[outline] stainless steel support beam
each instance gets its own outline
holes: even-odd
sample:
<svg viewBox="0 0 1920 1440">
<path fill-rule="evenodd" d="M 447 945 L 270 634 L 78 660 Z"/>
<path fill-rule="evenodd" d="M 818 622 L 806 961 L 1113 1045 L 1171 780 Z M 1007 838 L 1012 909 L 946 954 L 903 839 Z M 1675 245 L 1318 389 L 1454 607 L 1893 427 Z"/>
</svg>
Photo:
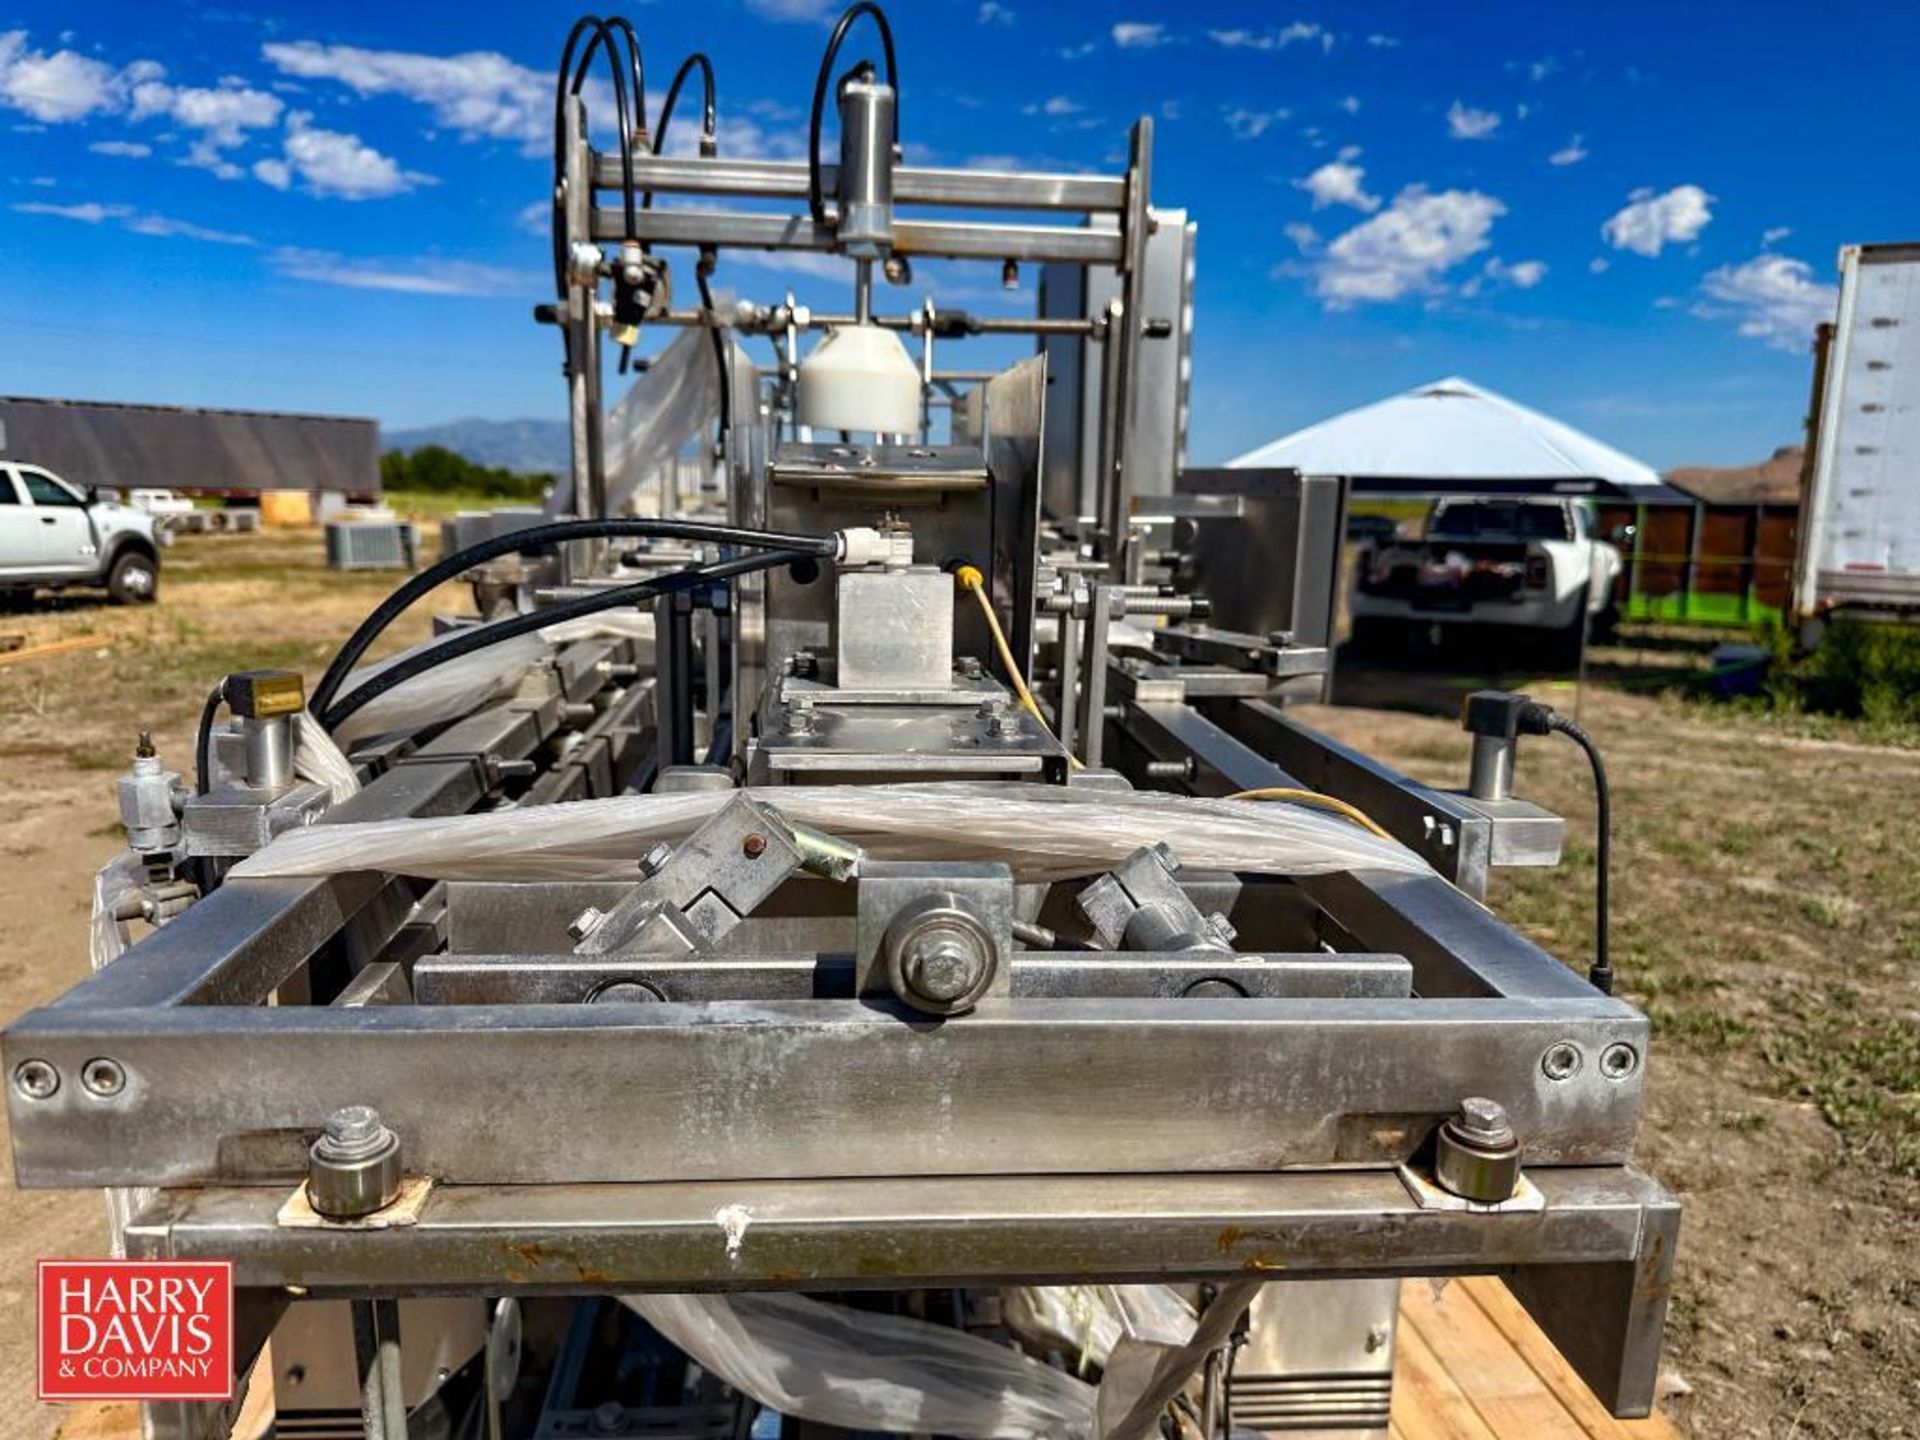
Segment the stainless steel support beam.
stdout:
<svg viewBox="0 0 1920 1440">
<path fill-rule="evenodd" d="M 1384 1165 L 1404 1160 L 1468 1094 L 1501 1101 L 1530 1158 L 1557 1163 L 1621 1163 L 1629 1156 L 1639 1117 L 1648 1021 L 1622 1002 L 1591 994 L 1560 1000 L 992 1000 L 946 1024 L 870 1002 L 787 1001 L 622 1005 L 34 1011 L 5 1034 L 5 1067 L 40 1059 L 63 1079 L 54 1094 L 12 1105 L 16 1173 L 23 1187 L 187 1184 L 296 1175 L 325 1116 L 346 1104 L 373 1103 L 401 1138 L 410 1168 L 456 1184 L 859 1175 L 1244 1170 L 1327 1164 Z M 91 1095 L 76 1078 L 98 1056 L 116 1060 L 129 1078 L 113 1097 Z M 1543 1056 L 1567 1044 L 1584 1062 L 1562 1079 L 1543 1074 Z M 1622 1074 L 1603 1073 L 1600 1056 L 1618 1046 L 1633 1056 Z M 222 1103 L 206 1104 L 206 1076 L 217 1059 Z"/>
<path fill-rule="evenodd" d="M 301 1284 L 318 1296 L 833 1288 L 889 1288 L 970 1284 L 1224 1279 L 1493 1273 L 1563 1265 L 1637 1264 L 1652 1289 L 1664 1286 L 1673 1253 L 1664 1220 L 1676 1202 L 1657 1183 L 1630 1167 L 1539 1168 L 1528 1173 L 1545 1200 L 1538 1212 L 1481 1213 L 1420 1207 L 1395 1173 L 1365 1171 L 1230 1175 L 977 1176 L 961 1187 L 941 1178 L 434 1188 L 411 1225 L 368 1235 L 344 1228 L 285 1228 L 276 1223 L 285 1188 L 251 1187 L 161 1191 L 128 1229 L 128 1253 L 137 1258 L 231 1258 L 239 1285 Z M 743 1204 L 752 1216 L 733 1251 L 714 1215 Z"/>
<path fill-rule="evenodd" d="M 1083 213 L 1118 213 L 1126 203 L 1126 180 L 1122 177 L 897 166 L 892 175 L 894 204 Z M 635 187 L 663 194 L 724 196 L 738 198 L 805 200 L 809 194 L 807 164 L 793 161 L 635 155 Z M 599 190 L 618 191 L 623 181 L 618 155 L 594 155 L 593 178 Z M 837 194 L 838 164 L 822 163 L 822 193 Z"/>
<path fill-rule="evenodd" d="M 1115 232 L 1057 226 L 974 222 L 895 220 L 892 252 L 904 256 L 1026 262 L 1063 261 L 1081 264 L 1115 264 L 1121 257 L 1121 237 Z M 817 225 L 808 215 L 770 215 L 741 212 L 654 209 L 641 211 L 636 218 L 636 239 L 652 244 L 827 252 L 838 243 L 833 227 Z M 627 239 L 625 216 L 618 207 L 594 210 L 590 231 L 596 242 Z"/>
<path fill-rule="evenodd" d="M 853 998 L 854 968 L 850 956 L 805 954 L 719 959 L 600 954 L 448 954 L 423 957 L 414 968 L 415 993 L 420 1004 L 586 1003 L 597 990 L 613 981 L 642 984 L 667 1001 Z M 1011 984 L 1014 997 L 1185 997 L 1194 986 L 1218 999 L 1233 989 L 1250 998 L 1404 997 L 1409 991 L 1410 968 L 1400 956 L 1347 954 L 1057 953 L 1021 951 L 1011 957 Z"/>
</svg>

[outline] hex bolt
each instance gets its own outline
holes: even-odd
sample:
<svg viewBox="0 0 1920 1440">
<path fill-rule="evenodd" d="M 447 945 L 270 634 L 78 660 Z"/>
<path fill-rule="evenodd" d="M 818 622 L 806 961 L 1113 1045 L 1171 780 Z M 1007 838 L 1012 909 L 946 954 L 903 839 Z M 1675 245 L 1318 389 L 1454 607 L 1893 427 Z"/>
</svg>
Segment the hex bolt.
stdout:
<svg viewBox="0 0 1920 1440">
<path fill-rule="evenodd" d="M 749 859 L 758 859 L 766 852 L 768 842 L 765 835 L 755 832 L 745 836 L 742 842 L 742 854 Z"/>
<path fill-rule="evenodd" d="M 1231 946 L 1238 933 L 1225 914 L 1221 912 L 1214 912 L 1207 917 L 1207 926 L 1223 945 Z"/>
<path fill-rule="evenodd" d="M 917 1010 L 938 1015 L 955 1015 L 970 1009 L 992 987 L 999 962 L 997 943 L 978 917 L 952 896 L 932 895 L 898 913 L 881 940 L 888 985 L 898 997 Z"/>
<path fill-rule="evenodd" d="M 1179 869 L 1179 862 L 1174 852 L 1165 842 L 1158 842 L 1150 847 L 1156 858 L 1169 875 L 1177 874 Z"/>
<path fill-rule="evenodd" d="M 787 735 L 797 737 L 811 735 L 815 729 L 814 703 L 812 699 L 804 696 L 795 696 L 787 701 L 784 724 Z"/>
<path fill-rule="evenodd" d="M 984 667 L 980 659 L 974 656 L 962 656 L 957 658 L 954 664 L 955 671 L 962 679 L 977 680 L 984 676 Z"/>
<path fill-rule="evenodd" d="M 606 915 L 596 907 L 587 906 L 568 924 L 567 935 L 576 942 L 581 941 L 594 932 L 605 921 Z"/>
<path fill-rule="evenodd" d="M 1459 1134 L 1480 1144 L 1495 1147 L 1507 1145 L 1513 1141 L 1513 1133 L 1504 1107 L 1497 1102 L 1485 1097 L 1469 1097 L 1462 1101 L 1459 1113 L 1454 1122 Z"/>
<path fill-rule="evenodd" d="M 88 1061 L 82 1070 L 81 1079 L 84 1088 L 91 1094 L 100 1098 L 109 1098 L 121 1092 L 126 1082 L 126 1073 L 118 1062 L 106 1057 L 100 1057 Z"/>
<path fill-rule="evenodd" d="M 1599 1063 L 1601 1073 L 1609 1080 L 1624 1080 L 1633 1074 L 1638 1067 L 1639 1057 L 1634 1047 L 1625 1043 L 1616 1043 L 1609 1046 L 1602 1052 Z"/>
<path fill-rule="evenodd" d="M 1495 1205 L 1512 1197 L 1520 1179 L 1520 1148 L 1504 1106 L 1489 1098 L 1474 1096 L 1462 1100 L 1459 1111 L 1441 1125 L 1435 1138 L 1434 1175 L 1440 1187 L 1471 1202 Z"/>
<path fill-rule="evenodd" d="M 1554 1081 L 1562 1081 L 1572 1078 L 1581 1068 L 1581 1053 L 1571 1042 L 1562 1041 L 1549 1046 L 1542 1057 L 1541 1068 L 1547 1078 Z"/>
<path fill-rule="evenodd" d="M 652 847 L 639 861 L 639 868 L 645 877 L 651 878 L 659 873 L 667 864 L 671 856 L 671 848 L 663 842 Z"/>
<path fill-rule="evenodd" d="M 987 717 L 987 730 L 989 735 L 995 738 L 1004 739 L 1016 738 L 1022 733 L 1023 725 L 1019 712 L 1004 708 L 995 711 Z"/>
<path fill-rule="evenodd" d="M 38 1059 L 29 1059 L 22 1062 L 16 1067 L 13 1078 L 16 1090 L 25 1098 L 31 1100 L 44 1100 L 54 1095 L 60 1087 L 59 1073 L 51 1063 Z"/>
<path fill-rule="evenodd" d="M 943 1005 L 950 1005 L 964 997 L 978 982 L 983 960 L 977 951 L 949 933 L 910 945 L 903 958 L 902 969 L 909 986 L 918 995 Z"/>
<path fill-rule="evenodd" d="M 328 1117 L 323 1132 L 309 1150 L 308 1200 L 316 1212 L 329 1218 L 348 1219 L 366 1216 L 392 1202 L 401 1189 L 402 1177 L 399 1140 L 372 1107 L 354 1104 L 335 1111 Z"/>
</svg>

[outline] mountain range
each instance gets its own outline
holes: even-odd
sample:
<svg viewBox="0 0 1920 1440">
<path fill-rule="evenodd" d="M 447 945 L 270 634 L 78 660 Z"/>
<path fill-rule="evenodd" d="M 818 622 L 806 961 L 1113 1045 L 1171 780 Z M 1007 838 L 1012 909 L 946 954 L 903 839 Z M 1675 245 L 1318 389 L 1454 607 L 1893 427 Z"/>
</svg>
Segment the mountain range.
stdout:
<svg viewBox="0 0 1920 1440">
<path fill-rule="evenodd" d="M 382 449 L 408 451 L 436 444 L 478 465 L 504 468 L 515 472 L 559 474 L 567 470 L 570 454 L 569 428 L 564 421 L 543 419 L 495 420 L 467 418 L 429 426 L 382 432 Z"/>
</svg>

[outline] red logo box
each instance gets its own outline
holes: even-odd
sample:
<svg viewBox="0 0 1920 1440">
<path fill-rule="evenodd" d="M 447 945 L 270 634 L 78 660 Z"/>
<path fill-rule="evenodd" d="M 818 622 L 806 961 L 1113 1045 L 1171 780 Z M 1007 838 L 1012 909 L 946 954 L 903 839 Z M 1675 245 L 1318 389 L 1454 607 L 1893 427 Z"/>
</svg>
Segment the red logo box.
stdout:
<svg viewBox="0 0 1920 1440">
<path fill-rule="evenodd" d="M 225 1400 L 233 1398 L 232 1262 L 53 1261 L 38 1264 L 38 1395 L 42 1401 L 93 1400 Z"/>
</svg>

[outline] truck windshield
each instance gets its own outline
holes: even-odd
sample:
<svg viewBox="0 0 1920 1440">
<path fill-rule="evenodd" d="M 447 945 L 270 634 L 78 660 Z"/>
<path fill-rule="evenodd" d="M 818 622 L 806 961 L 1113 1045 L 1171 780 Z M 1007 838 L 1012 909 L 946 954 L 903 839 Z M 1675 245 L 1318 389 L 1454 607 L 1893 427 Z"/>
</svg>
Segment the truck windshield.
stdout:
<svg viewBox="0 0 1920 1440">
<path fill-rule="evenodd" d="M 1521 502 L 1471 502 L 1462 504 L 1447 504 L 1437 510 L 1429 528 L 1430 537 L 1465 539 L 1494 538 L 1529 540 L 1564 540 L 1569 538 L 1565 509 L 1557 504 L 1532 504 Z"/>
</svg>

